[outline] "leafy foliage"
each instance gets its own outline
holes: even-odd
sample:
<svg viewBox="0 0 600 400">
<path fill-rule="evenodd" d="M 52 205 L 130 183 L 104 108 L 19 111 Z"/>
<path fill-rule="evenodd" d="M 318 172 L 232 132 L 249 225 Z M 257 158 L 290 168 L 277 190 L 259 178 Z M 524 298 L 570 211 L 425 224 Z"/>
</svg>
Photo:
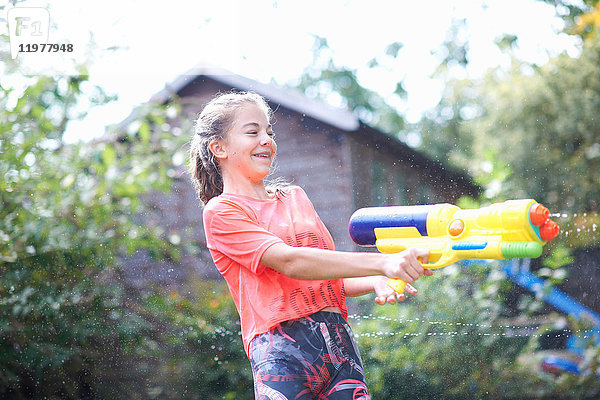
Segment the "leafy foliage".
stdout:
<svg viewBox="0 0 600 400">
<path fill-rule="evenodd" d="M 598 20 L 599 0 L 585 0 L 574 2 L 570 0 L 539 0 L 555 7 L 557 13 L 566 23 L 565 29 L 568 33 L 575 34 L 585 37 L 589 34 L 596 30 L 599 24 Z"/>
<path fill-rule="evenodd" d="M 516 61 L 510 71 L 491 71 L 482 82 L 463 80 L 449 82 L 448 91 L 439 105 L 420 125 L 423 138 L 421 149 L 435 158 L 446 157 L 456 167 L 467 170 L 488 190 L 487 197 L 493 199 L 532 197 L 553 209 L 566 212 L 595 211 L 600 192 L 600 142 L 600 127 L 597 115 L 600 99 L 599 69 L 600 61 L 600 38 L 596 35 L 585 42 L 580 55 L 575 58 L 563 54 L 541 67 L 525 65 Z"/>
<path fill-rule="evenodd" d="M 324 99 L 330 102 L 353 111 L 363 120 L 375 126 L 381 127 L 384 131 L 400 133 L 405 125 L 404 119 L 396 112 L 380 94 L 361 85 L 356 71 L 345 67 L 336 65 L 330 53 L 330 49 L 325 38 L 315 37 L 313 52 L 314 56 L 313 65 L 307 68 L 298 81 L 294 83 L 294 87 L 303 91 L 310 97 Z M 386 60 L 396 58 L 402 46 L 398 41 L 387 46 L 383 60 L 373 59 L 369 62 L 369 68 L 375 68 L 382 67 Z M 398 82 L 394 91 L 394 96 L 401 99 L 407 95 L 402 82 Z"/>
<path fill-rule="evenodd" d="M 227 286 L 223 283 L 208 282 L 193 278 L 186 285 L 186 292 L 171 291 L 167 297 L 160 292 L 147 295 L 140 303 L 141 309 L 155 325 L 153 335 L 145 338 L 145 346 L 139 346 L 136 356 L 141 357 L 146 374 L 147 397 L 165 399 L 254 399 L 252 375 L 247 357 L 243 349 L 238 315 Z"/>
<path fill-rule="evenodd" d="M 123 264 L 126 257 L 142 250 L 156 258 L 177 260 L 186 243 L 176 246 L 166 240 L 162 228 L 153 221 L 142 199 L 152 191 L 169 191 L 177 170 L 183 164 L 181 128 L 170 123 L 179 112 L 176 105 L 149 105 L 132 117 L 127 126 L 117 128 L 104 140 L 67 144 L 62 140 L 68 122 L 86 113 L 79 105 L 83 97 L 91 104 L 102 104 L 111 98 L 97 88 L 90 87 L 84 74 L 80 76 L 25 78 L 28 84 L 22 89 L 0 87 L 0 202 L 0 398 L 64 398 L 68 399 L 115 398 L 246 398 L 251 386 L 247 359 L 243 352 L 234 309 L 222 284 L 189 283 L 188 299 L 160 287 L 148 287 L 141 291 L 131 287 L 123 277 Z"/>
<path fill-rule="evenodd" d="M 369 304 L 363 303 L 360 315 L 354 316 L 352 324 L 367 372 L 367 381 L 374 398 L 406 399 L 419 398 L 453 399 L 476 398 L 515 398 L 522 399 L 567 398 L 592 399 L 600 393 L 600 382 L 589 376 L 566 375 L 559 378 L 539 371 L 540 358 L 533 355 L 538 346 L 538 339 L 544 335 L 549 326 L 543 326 L 538 330 L 511 317 L 513 312 L 504 305 L 511 292 L 511 286 L 495 268 L 472 265 L 468 268 L 448 267 L 438 271 L 433 277 L 421 279 L 416 283 L 421 294 L 398 306 L 379 306 L 372 309 Z M 590 346 L 589 362 L 594 363 L 597 347 Z M 575 322 L 573 330 L 581 329 Z"/>
<path fill-rule="evenodd" d="M 597 117 L 597 110 L 600 105 L 600 39 L 585 42 L 581 55 L 577 58 L 572 58 L 564 54 L 537 70 L 533 76 L 515 69 L 506 79 L 494 80 L 491 76 L 478 100 L 478 105 L 484 109 L 482 117 L 475 119 L 470 127 L 477 137 L 476 149 L 493 146 L 498 150 L 498 159 L 513 169 L 514 178 L 504 184 L 499 194 L 504 198 L 509 193 L 519 196 L 531 196 L 549 205 L 552 209 L 575 212 L 582 210 L 597 210 L 600 191 L 600 123 Z"/>
</svg>

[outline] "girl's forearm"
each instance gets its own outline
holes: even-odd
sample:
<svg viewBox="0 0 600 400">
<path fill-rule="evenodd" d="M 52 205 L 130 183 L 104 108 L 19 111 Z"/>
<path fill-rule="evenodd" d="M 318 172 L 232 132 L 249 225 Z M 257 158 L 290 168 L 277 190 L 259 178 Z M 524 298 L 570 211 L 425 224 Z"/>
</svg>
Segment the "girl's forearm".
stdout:
<svg viewBox="0 0 600 400">
<path fill-rule="evenodd" d="M 282 244 L 276 244 L 267 249 L 261 259 L 261 263 L 274 269 L 292 278 L 306 280 L 321 280 L 369 276 L 382 274 L 383 266 L 382 255 L 377 253 L 332 251 L 306 247 L 293 247 Z"/>
<path fill-rule="evenodd" d="M 262 255 L 260 262 L 292 278 L 304 280 L 320 280 L 361 277 L 381 275 L 391 278 L 399 278 L 408 283 L 412 283 L 425 273 L 419 258 L 426 263 L 430 252 L 426 249 L 410 248 L 401 252 L 392 254 L 357 252 L 347 252 L 335 251 L 306 247 L 292 247 L 280 242 L 268 248 Z"/>
<path fill-rule="evenodd" d="M 349 278 L 343 278 L 345 293 L 347 297 L 355 297 L 364 295 L 370 293 L 374 291 L 373 279 L 372 275 L 367 277 Z"/>
</svg>

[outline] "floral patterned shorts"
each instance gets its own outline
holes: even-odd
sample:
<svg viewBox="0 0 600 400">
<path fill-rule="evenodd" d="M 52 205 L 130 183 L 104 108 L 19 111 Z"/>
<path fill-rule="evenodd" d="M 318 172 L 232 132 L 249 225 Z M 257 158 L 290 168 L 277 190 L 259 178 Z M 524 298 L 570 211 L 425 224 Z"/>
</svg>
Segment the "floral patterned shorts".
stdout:
<svg viewBox="0 0 600 400">
<path fill-rule="evenodd" d="M 359 400 L 370 400 L 361 359 L 351 329 L 340 313 L 321 311 L 307 317 L 283 322 L 266 333 L 256 336 L 250 344 L 249 353 L 254 377 L 255 399 L 285 400 L 298 399 Z"/>
</svg>

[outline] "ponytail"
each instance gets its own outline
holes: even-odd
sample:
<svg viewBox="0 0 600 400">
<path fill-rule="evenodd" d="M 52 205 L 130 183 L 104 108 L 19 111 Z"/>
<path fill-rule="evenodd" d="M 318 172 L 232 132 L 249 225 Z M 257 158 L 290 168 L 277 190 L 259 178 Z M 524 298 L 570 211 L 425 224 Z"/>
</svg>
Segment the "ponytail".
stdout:
<svg viewBox="0 0 600 400">
<path fill-rule="evenodd" d="M 210 199 L 219 195 L 223 192 L 223 181 L 220 168 L 208 146 L 211 141 L 194 134 L 192 141 L 190 156 L 190 167 L 192 178 L 192 183 L 202 204 L 206 204 Z"/>
</svg>

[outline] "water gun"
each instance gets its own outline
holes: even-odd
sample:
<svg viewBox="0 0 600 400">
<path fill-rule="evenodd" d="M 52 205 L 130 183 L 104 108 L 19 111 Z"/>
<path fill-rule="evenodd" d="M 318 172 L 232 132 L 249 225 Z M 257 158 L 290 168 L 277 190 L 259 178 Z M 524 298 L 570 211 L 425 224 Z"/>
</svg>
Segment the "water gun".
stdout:
<svg viewBox="0 0 600 400">
<path fill-rule="evenodd" d="M 397 253 L 412 247 L 426 248 L 430 250 L 429 263 L 423 265 L 424 268 L 435 269 L 444 267 L 463 259 L 493 259 L 500 260 L 508 258 L 537 258 L 542 254 L 543 246 L 559 234 L 559 227 L 550 217 L 550 210 L 531 198 L 522 200 L 511 200 L 478 209 L 463 209 L 451 204 L 408 206 L 370 207 L 359 209 L 350 217 L 349 232 L 355 243 L 361 246 L 376 246 L 378 250 L 384 253 Z M 390 279 L 387 283 L 397 292 L 402 294 L 407 283 L 399 279 Z"/>
</svg>

